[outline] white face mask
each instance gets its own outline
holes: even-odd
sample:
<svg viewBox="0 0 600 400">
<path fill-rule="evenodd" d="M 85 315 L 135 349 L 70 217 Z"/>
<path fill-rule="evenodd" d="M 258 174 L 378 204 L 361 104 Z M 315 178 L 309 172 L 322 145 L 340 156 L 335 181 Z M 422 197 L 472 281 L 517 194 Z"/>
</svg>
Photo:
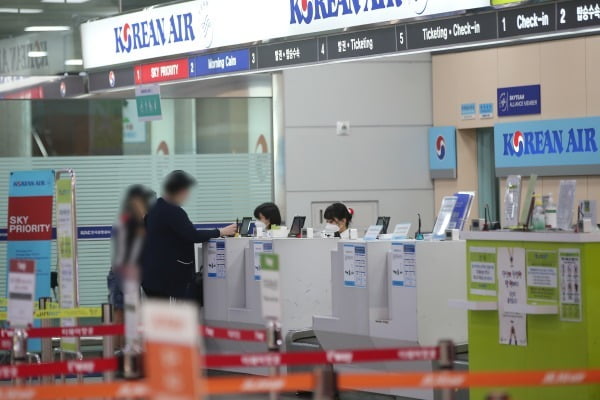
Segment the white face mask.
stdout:
<svg viewBox="0 0 600 400">
<path fill-rule="evenodd" d="M 258 228 L 262 228 L 264 231 L 266 228 L 266 226 L 262 221 L 258 220 L 256 221 L 255 222 L 255 227 Z"/>
<path fill-rule="evenodd" d="M 329 232 L 337 232 L 339 231 L 339 227 L 337 225 L 329 223 L 328 222 L 325 226 L 324 231 Z"/>
</svg>

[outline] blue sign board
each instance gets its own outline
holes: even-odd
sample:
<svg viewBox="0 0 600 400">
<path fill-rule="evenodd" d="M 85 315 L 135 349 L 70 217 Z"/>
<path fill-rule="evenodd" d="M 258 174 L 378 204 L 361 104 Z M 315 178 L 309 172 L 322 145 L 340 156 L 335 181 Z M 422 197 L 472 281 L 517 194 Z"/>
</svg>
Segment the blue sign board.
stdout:
<svg viewBox="0 0 600 400">
<path fill-rule="evenodd" d="M 444 178 L 449 179 L 456 178 L 456 170 L 457 166 L 456 157 L 456 127 L 433 127 L 429 129 L 429 162 L 431 178 L 436 179 Z"/>
<path fill-rule="evenodd" d="M 227 73 L 239 71 L 246 71 L 250 69 L 250 58 L 248 49 L 241 50 L 225 52 L 205 55 L 189 58 L 189 77 L 199 77 L 217 74 Z"/>
<path fill-rule="evenodd" d="M 497 91 L 498 117 L 539 114 L 541 113 L 541 85 L 530 85 L 526 86 L 499 88 Z"/>
<path fill-rule="evenodd" d="M 567 175 L 587 175 L 600 174 L 600 117 L 521 122 L 496 124 L 494 136 L 496 175 L 501 176 L 512 174 Z"/>
<path fill-rule="evenodd" d="M 479 105 L 479 115 L 481 119 L 486 119 L 493 118 L 494 112 L 494 107 L 493 103 L 482 103 L 480 104 Z"/>
<path fill-rule="evenodd" d="M 475 119 L 476 113 L 476 104 L 474 103 L 464 103 L 466 104 L 461 104 L 461 118 L 464 120 L 468 120 Z"/>
</svg>

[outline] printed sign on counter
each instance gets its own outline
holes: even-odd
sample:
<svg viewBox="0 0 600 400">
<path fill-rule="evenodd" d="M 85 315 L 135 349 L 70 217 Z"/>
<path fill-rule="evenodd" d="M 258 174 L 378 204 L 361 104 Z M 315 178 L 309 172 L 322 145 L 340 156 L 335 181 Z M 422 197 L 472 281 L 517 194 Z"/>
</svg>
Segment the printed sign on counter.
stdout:
<svg viewBox="0 0 600 400">
<path fill-rule="evenodd" d="M 226 268 L 225 257 L 226 259 L 225 251 L 226 247 L 225 240 L 219 239 L 217 240 L 211 240 L 208 244 L 208 253 L 207 251 L 208 258 L 207 265 L 207 277 L 211 278 L 226 279 Z"/>
<path fill-rule="evenodd" d="M 416 287 L 416 247 L 414 243 L 392 242 L 392 286 L 403 287 Z"/>
<path fill-rule="evenodd" d="M 498 290 L 498 298 L 499 308 L 502 309 L 507 305 L 527 305 L 526 269 L 525 271 L 525 250 L 522 248 L 514 248 L 500 247 L 498 250 L 497 260 Z"/>
<path fill-rule="evenodd" d="M 35 285 L 36 283 L 35 270 L 35 261 L 31 260 L 11 259 L 9 263 L 8 284 L 8 320 L 12 328 L 24 328 L 33 325 Z"/>
<path fill-rule="evenodd" d="M 392 240 L 400 240 L 407 239 L 410 231 L 411 223 L 400 223 L 402 224 L 397 224 L 394 229 L 392 236 Z"/>
<path fill-rule="evenodd" d="M 344 255 L 343 254 L 344 262 L 344 286 L 351 287 L 366 288 L 367 282 L 367 253 L 366 246 L 357 244 L 348 243 L 343 245 Z"/>
<path fill-rule="evenodd" d="M 499 340 L 500 344 L 519 346 L 527 346 L 527 318 L 526 314 L 510 312 L 503 312 L 499 311 Z"/>
<path fill-rule="evenodd" d="M 554 305 L 558 303 L 558 254 L 554 251 L 530 250 L 527 253 L 527 298 L 528 304 L 539 305 Z"/>
<path fill-rule="evenodd" d="M 469 294 L 474 295 L 487 296 L 497 298 L 496 262 L 497 261 L 496 248 L 476 247 L 470 247 L 469 251 L 470 255 L 469 274 Z"/>
<path fill-rule="evenodd" d="M 254 259 L 254 281 L 261 281 L 261 254 L 272 254 L 272 241 L 253 241 Z"/>
<path fill-rule="evenodd" d="M 261 293 L 263 318 L 270 319 L 281 320 L 282 316 L 281 298 L 280 275 L 279 256 L 276 254 L 267 254 L 263 253 L 260 257 L 260 261 L 262 268 Z"/>
<path fill-rule="evenodd" d="M 561 321 L 581 322 L 583 317 L 582 312 L 581 274 L 581 258 L 579 249 L 559 249 L 560 277 L 560 317 Z"/>
</svg>

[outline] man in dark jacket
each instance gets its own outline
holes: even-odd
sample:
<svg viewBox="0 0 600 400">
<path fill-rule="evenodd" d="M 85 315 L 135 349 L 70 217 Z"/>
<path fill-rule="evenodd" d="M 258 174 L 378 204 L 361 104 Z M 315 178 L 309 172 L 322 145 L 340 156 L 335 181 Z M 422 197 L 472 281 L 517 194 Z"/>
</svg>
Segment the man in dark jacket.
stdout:
<svg viewBox="0 0 600 400">
<path fill-rule="evenodd" d="M 195 266 L 194 243 L 203 243 L 220 236 L 230 236 L 235 234 L 237 226 L 233 224 L 221 229 L 207 230 L 196 230 L 185 211 L 181 207 L 188 199 L 191 187 L 195 184 L 195 179 L 183 171 L 178 170 L 170 173 L 165 180 L 163 197 L 159 198 L 148 213 L 146 219 L 146 238 L 142 254 L 142 287 L 147 296 L 162 298 L 185 298 L 188 287 L 194 282 L 195 272 Z"/>
</svg>

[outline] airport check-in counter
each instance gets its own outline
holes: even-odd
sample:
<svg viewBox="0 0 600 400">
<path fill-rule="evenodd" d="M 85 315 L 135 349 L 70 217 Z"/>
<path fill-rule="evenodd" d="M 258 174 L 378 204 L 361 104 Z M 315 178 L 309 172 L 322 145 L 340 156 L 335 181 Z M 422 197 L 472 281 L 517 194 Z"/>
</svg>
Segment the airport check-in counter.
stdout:
<svg viewBox="0 0 600 400">
<path fill-rule="evenodd" d="M 284 339 L 290 331 L 311 329 L 313 314 L 331 314 L 331 251 L 336 248 L 338 239 L 252 238 L 229 238 L 212 240 L 203 246 L 204 308 L 204 320 L 207 325 L 238 329 L 265 329 L 265 321 L 262 316 L 259 257 L 261 252 L 271 252 L 279 255 L 282 308 L 282 335 Z M 207 339 L 206 344 L 209 352 L 229 353 L 266 351 L 266 344 Z"/>
<path fill-rule="evenodd" d="M 467 312 L 448 307 L 448 300 L 460 295 L 466 289 L 464 264 L 466 260 L 466 247 L 464 241 L 383 241 L 345 240 L 339 242 L 337 250 L 332 252 L 331 260 L 332 292 L 332 314 L 316 314 L 313 320 L 314 331 L 322 347 L 327 350 L 382 348 L 409 346 L 433 346 L 443 339 L 451 339 L 458 344 L 467 343 Z M 358 365 L 338 365 L 339 370 L 431 371 L 434 366 L 429 362 L 396 362 Z M 432 390 L 403 390 L 383 393 L 422 399 L 434 399 Z"/>
</svg>

